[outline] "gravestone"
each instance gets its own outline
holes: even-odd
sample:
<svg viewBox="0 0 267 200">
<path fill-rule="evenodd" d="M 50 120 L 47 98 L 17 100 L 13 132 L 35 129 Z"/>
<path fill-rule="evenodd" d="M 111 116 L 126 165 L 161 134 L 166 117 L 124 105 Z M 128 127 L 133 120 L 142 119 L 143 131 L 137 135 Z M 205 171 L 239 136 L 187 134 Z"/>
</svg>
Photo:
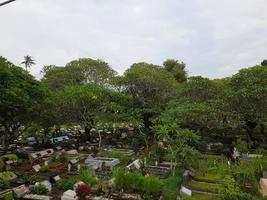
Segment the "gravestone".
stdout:
<svg viewBox="0 0 267 200">
<path fill-rule="evenodd" d="M 59 181 L 61 179 L 59 175 L 54 176 L 50 177 L 50 181 L 51 183 L 55 183 Z"/>
<path fill-rule="evenodd" d="M 39 172 L 41 168 L 42 167 L 38 164 L 36 165 L 34 165 L 33 168 L 35 171 L 35 172 Z"/>
<path fill-rule="evenodd" d="M 77 159 L 72 159 L 68 162 L 72 165 L 74 165 L 78 163 L 80 161 Z"/>
<path fill-rule="evenodd" d="M 43 184 L 46 188 L 49 193 L 52 191 L 52 184 L 48 181 L 47 180 L 40 182 L 36 182 L 35 185 L 36 186 L 40 184 Z"/>
<path fill-rule="evenodd" d="M 15 188 L 13 188 L 13 191 L 17 198 L 21 198 L 22 197 L 26 194 L 30 192 L 28 187 L 24 186 L 26 185 L 22 185 L 20 186 L 19 186 Z"/>
<path fill-rule="evenodd" d="M 71 190 L 68 190 L 64 192 L 61 198 L 61 200 L 78 200 L 78 198 L 75 191 Z"/>
<path fill-rule="evenodd" d="M 192 196 L 192 191 L 189 189 L 183 186 L 182 186 L 180 190 L 180 195 L 185 196 Z"/>
<path fill-rule="evenodd" d="M 26 194 L 23 198 L 23 199 L 32 200 L 48 200 L 52 199 L 52 197 L 44 195 L 30 194 Z"/>
</svg>

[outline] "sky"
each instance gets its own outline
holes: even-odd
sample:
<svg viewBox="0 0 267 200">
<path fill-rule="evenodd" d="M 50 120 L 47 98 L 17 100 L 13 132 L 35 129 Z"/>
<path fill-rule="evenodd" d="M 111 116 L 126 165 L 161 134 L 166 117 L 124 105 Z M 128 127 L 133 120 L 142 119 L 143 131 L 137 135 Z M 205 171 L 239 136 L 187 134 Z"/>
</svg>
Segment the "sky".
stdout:
<svg viewBox="0 0 267 200">
<path fill-rule="evenodd" d="M 185 62 L 190 75 L 199 75 L 211 78 L 219 78 L 229 76 L 235 73 L 241 68 L 252 66 L 260 63 L 263 59 L 267 59 L 267 0 L 261 0 L 18 0 L 7 5 L 0 7 L 0 55 L 5 57 L 16 65 L 20 65 L 25 55 L 30 55 L 36 60 L 36 65 L 31 67 L 30 72 L 37 77 L 41 77 L 40 71 L 43 66 L 52 64 L 62 66 L 74 59 L 86 57 L 103 60 L 109 63 L 111 67 L 121 74 L 135 62 L 146 62 L 156 64 L 162 64 L 164 60 L 171 58 Z"/>
</svg>

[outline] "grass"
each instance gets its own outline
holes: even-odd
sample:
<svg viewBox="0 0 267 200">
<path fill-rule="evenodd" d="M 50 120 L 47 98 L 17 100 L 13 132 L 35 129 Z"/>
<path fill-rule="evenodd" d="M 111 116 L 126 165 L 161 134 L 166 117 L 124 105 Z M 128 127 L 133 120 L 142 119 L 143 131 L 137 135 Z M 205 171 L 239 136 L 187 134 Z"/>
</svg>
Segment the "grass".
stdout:
<svg viewBox="0 0 267 200">
<path fill-rule="evenodd" d="M 206 189 L 219 192 L 219 191 L 223 190 L 223 186 L 219 184 L 208 183 L 204 182 L 192 181 L 189 183 L 190 186 L 195 187 L 202 189 Z"/>
<path fill-rule="evenodd" d="M 225 175 L 225 176 L 221 174 L 215 173 L 196 173 L 195 178 L 199 179 L 203 179 L 222 183 L 224 182 L 228 182 L 226 181 L 232 177 L 229 175 Z"/>
<path fill-rule="evenodd" d="M 191 200 L 218 200 L 219 198 L 217 196 L 205 194 L 199 193 L 193 193 L 192 198 L 191 196 Z"/>
</svg>

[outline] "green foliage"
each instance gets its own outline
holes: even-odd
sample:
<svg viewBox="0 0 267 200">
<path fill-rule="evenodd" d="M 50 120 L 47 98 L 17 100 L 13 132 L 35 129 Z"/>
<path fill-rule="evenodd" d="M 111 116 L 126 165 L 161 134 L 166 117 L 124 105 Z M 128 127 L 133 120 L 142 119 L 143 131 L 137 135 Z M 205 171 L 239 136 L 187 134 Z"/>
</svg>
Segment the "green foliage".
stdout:
<svg viewBox="0 0 267 200">
<path fill-rule="evenodd" d="M 224 190 L 220 193 L 219 197 L 221 197 L 218 199 L 223 200 L 256 200 L 259 198 L 254 197 L 250 194 L 242 192 L 237 189 L 229 189 L 229 188 Z"/>
<path fill-rule="evenodd" d="M 40 172 L 42 173 L 47 172 L 49 169 L 47 165 L 43 165 L 42 167 L 41 165 Z"/>
<path fill-rule="evenodd" d="M 2 171 L 5 165 L 4 161 L 1 159 L 0 160 L 0 171 Z"/>
<path fill-rule="evenodd" d="M 237 145 L 236 146 L 238 151 L 240 151 L 242 153 L 247 153 L 248 151 L 248 147 L 246 146 L 248 146 L 246 142 L 240 139 L 237 140 Z"/>
<path fill-rule="evenodd" d="M 112 158 L 118 158 L 123 164 L 127 164 L 131 161 L 131 157 L 128 156 L 119 151 L 113 150 L 112 151 L 110 155 Z"/>
<path fill-rule="evenodd" d="M 8 193 L 6 196 L 5 194 L 4 200 L 14 200 L 13 193 L 12 192 Z"/>
<path fill-rule="evenodd" d="M 35 186 L 34 185 L 33 192 L 34 194 L 43 195 L 47 194 L 48 191 L 45 185 L 40 183 L 41 184 L 39 184 Z"/>
<path fill-rule="evenodd" d="M 2 178 L 0 178 L 0 190 L 8 189 L 9 187 L 9 182 L 6 180 Z"/>
<path fill-rule="evenodd" d="M 177 169 L 174 174 L 170 176 L 166 179 L 163 180 L 163 185 L 162 194 L 165 200 L 171 200 L 176 199 L 179 194 L 179 187 L 182 181 L 182 174 L 184 170 L 180 169 Z"/>
<path fill-rule="evenodd" d="M 85 183 L 92 185 L 95 185 L 97 182 L 97 180 L 95 176 L 92 172 L 87 169 L 83 169 L 80 171 L 79 178 L 79 179 Z"/>
<path fill-rule="evenodd" d="M 145 188 L 143 188 L 147 195 L 148 194 L 153 195 L 155 197 L 159 196 L 162 192 L 163 183 L 162 182 L 158 177 L 151 175 L 146 175 L 144 178 L 143 187 Z"/>
<path fill-rule="evenodd" d="M 69 190 L 73 190 L 73 188 L 74 184 L 80 179 L 77 177 L 73 177 L 69 178 L 64 179 L 66 178 L 64 178 L 60 179 L 56 184 L 58 188 L 64 191 Z"/>
<path fill-rule="evenodd" d="M 24 126 L 35 121 L 39 115 L 39 106 L 43 99 L 44 95 L 44 90 L 41 84 L 32 76 L 21 68 L 16 66 L 8 61 L 4 58 L 0 56 L 0 78 L 1 82 L 0 87 L 0 111 L 1 115 L 0 122 L 1 130 L 3 127 L 3 136 L 5 136 L 5 148 L 8 144 L 8 140 L 14 139 L 14 136 L 17 129 L 24 125 Z"/>
<path fill-rule="evenodd" d="M 154 197 L 154 198 L 159 196 L 162 192 L 162 188 L 163 184 L 161 180 L 157 177 L 152 175 L 141 176 L 143 175 L 138 172 L 126 172 L 124 169 L 120 168 L 116 168 L 113 172 L 113 178 L 115 178 L 115 182 L 116 186 L 118 189 L 122 189 L 127 192 L 134 193 L 143 193 L 149 196 L 150 195 Z"/>
<path fill-rule="evenodd" d="M 0 159 L 6 159 L 14 161 L 17 161 L 18 160 L 18 156 L 15 154 L 7 154 L 2 156 L 1 155 Z"/>
<path fill-rule="evenodd" d="M 1 172 L 0 174 L 0 178 L 6 178 L 11 177 L 15 175 L 14 172 L 10 171 L 4 171 L 6 172 Z"/>
<path fill-rule="evenodd" d="M 187 72 L 185 71 L 185 67 L 186 67 L 185 63 L 181 62 L 181 63 L 177 60 L 171 59 L 167 59 L 169 60 L 164 61 L 163 65 L 165 70 L 166 70 L 173 74 L 173 75 L 177 82 L 185 82 L 187 79 Z"/>
</svg>

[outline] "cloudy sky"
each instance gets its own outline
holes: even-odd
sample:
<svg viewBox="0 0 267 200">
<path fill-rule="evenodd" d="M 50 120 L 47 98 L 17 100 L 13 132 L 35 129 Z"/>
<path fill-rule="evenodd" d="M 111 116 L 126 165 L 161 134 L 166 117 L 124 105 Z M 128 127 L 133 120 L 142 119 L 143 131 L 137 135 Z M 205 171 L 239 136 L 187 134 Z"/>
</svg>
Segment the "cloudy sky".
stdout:
<svg viewBox="0 0 267 200">
<path fill-rule="evenodd" d="M 31 68 L 31 74 L 40 77 L 39 72 L 44 65 L 53 64 L 62 66 L 74 59 L 82 57 L 100 58 L 108 62 L 116 70 L 121 73 L 133 63 L 143 61 L 160 65 L 166 58 L 174 58 L 185 62 L 191 75 L 201 75 L 212 78 L 222 77 L 231 75 L 241 68 L 257 64 L 267 57 L 267 0 L 261 0 L 18 0 L 7 5 L 0 7 L 0 54 L 16 64 L 20 63 L 25 55 L 30 54 L 36 61 L 36 65 Z"/>
</svg>

